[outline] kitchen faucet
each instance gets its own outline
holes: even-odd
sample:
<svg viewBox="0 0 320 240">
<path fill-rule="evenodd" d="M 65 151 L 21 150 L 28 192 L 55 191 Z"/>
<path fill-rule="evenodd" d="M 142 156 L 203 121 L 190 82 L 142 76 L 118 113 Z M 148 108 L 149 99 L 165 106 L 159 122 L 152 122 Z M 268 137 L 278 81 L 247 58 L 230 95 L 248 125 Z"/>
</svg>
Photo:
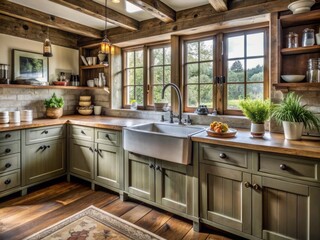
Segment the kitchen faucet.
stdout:
<svg viewBox="0 0 320 240">
<path fill-rule="evenodd" d="M 179 107 L 179 112 L 178 116 L 174 116 L 171 111 L 170 116 L 170 118 L 177 117 L 179 120 L 178 124 L 183 124 L 182 121 L 182 98 L 181 93 L 177 85 L 173 83 L 169 83 L 167 84 L 163 87 L 162 94 L 162 99 L 164 99 L 164 94 L 167 87 L 170 86 L 174 88 L 176 93 L 178 97 Z"/>
</svg>

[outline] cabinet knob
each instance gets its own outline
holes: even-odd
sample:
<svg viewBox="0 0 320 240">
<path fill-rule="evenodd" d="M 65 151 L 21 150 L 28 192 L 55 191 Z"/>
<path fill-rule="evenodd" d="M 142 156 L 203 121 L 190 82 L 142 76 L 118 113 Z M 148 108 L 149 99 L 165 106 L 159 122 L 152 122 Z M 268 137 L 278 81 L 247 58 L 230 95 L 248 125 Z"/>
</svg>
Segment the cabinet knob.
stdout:
<svg viewBox="0 0 320 240">
<path fill-rule="evenodd" d="M 86 133 L 82 130 L 81 129 L 81 134 L 86 135 Z"/>
<path fill-rule="evenodd" d="M 109 135 L 110 134 L 106 134 L 105 138 L 106 137 L 110 142 L 111 140 L 111 139 Z"/>
<path fill-rule="evenodd" d="M 41 134 L 48 134 L 48 131 L 47 130 L 43 130 L 45 131 L 41 132 Z"/>
<path fill-rule="evenodd" d="M 11 183 L 11 179 L 8 179 L 4 181 L 4 184 L 7 185 Z"/>
<path fill-rule="evenodd" d="M 10 147 L 9 149 L 8 147 L 6 150 L 5 148 L 5 153 L 10 153 L 11 151 Z"/>
<path fill-rule="evenodd" d="M 149 168 L 154 169 L 154 166 L 151 162 L 149 165 Z"/>
<path fill-rule="evenodd" d="M 228 156 L 224 153 L 220 153 L 219 156 L 221 159 L 226 159 L 227 157 Z"/>
<path fill-rule="evenodd" d="M 257 184 L 253 184 L 253 186 L 252 186 L 254 190 L 258 191 L 262 188 Z"/>
<path fill-rule="evenodd" d="M 284 164 L 280 164 L 280 169 L 282 170 L 286 170 L 287 168 L 288 167 Z"/>
<path fill-rule="evenodd" d="M 162 172 L 162 170 L 160 166 L 158 164 L 155 169 L 161 172 Z"/>
<path fill-rule="evenodd" d="M 7 134 L 6 133 L 5 138 L 10 138 L 11 136 L 11 134 Z"/>
<path fill-rule="evenodd" d="M 13 165 L 10 163 L 6 163 L 5 166 L 5 168 L 9 168 Z"/>
<path fill-rule="evenodd" d="M 91 148 L 93 147 L 89 147 L 89 149 L 92 153 L 93 152 L 95 151 Z"/>
<path fill-rule="evenodd" d="M 245 182 L 244 185 L 247 189 L 248 188 L 252 187 L 252 186 L 249 182 Z"/>
</svg>

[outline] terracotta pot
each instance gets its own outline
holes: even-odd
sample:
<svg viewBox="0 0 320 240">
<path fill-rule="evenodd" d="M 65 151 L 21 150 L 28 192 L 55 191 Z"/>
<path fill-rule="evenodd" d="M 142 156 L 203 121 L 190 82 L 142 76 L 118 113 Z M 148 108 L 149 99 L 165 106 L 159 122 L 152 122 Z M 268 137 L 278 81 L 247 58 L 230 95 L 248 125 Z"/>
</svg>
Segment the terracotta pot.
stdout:
<svg viewBox="0 0 320 240">
<path fill-rule="evenodd" d="M 264 124 L 259 124 L 251 123 L 251 135 L 256 138 L 260 138 L 264 136 L 265 132 L 265 129 Z"/>
<path fill-rule="evenodd" d="M 301 122 L 293 122 L 283 121 L 283 126 L 285 139 L 290 140 L 300 140 L 302 135 L 303 127 L 303 123 Z"/>
<path fill-rule="evenodd" d="M 47 108 L 46 111 L 46 116 L 49 118 L 55 119 L 60 118 L 63 114 L 63 108 Z"/>
</svg>

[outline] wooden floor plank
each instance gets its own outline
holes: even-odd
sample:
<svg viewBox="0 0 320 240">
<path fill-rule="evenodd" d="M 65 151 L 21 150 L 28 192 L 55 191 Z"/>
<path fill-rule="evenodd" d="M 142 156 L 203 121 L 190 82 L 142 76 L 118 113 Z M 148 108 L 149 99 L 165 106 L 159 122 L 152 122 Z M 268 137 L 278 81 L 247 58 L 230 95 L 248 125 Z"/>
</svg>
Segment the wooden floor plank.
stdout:
<svg viewBox="0 0 320 240">
<path fill-rule="evenodd" d="M 140 204 L 134 208 L 122 215 L 121 218 L 129 222 L 134 223 L 141 219 L 143 217 L 151 211 L 152 211 L 152 209 L 146 206 Z"/>
<path fill-rule="evenodd" d="M 180 240 L 191 230 L 192 226 L 192 224 L 185 221 L 181 220 L 177 218 L 172 217 L 172 218 L 162 225 L 162 227 L 157 231 L 154 233 L 166 239 L 175 240 Z"/>
<path fill-rule="evenodd" d="M 157 210 L 153 210 L 151 211 L 138 221 L 137 220 L 136 225 L 148 230 L 148 231 L 155 232 L 172 217 L 172 214 L 164 212 L 161 212 Z"/>
<path fill-rule="evenodd" d="M 182 239 L 185 240 L 205 240 L 207 239 L 209 235 L 208 233 L 196 232 L 192 229 L 185 235 L 186 236 Z"/>
<path fill-rule="evenodd" d="M 119 199 L 115 201 L 102 208 L 102 210 L 103 210 L 119 217 L 132 209 L 138 205 L 139 204 L 131 202 L 125 201 L 127 202 L 122 201 Z"/>
</svg>

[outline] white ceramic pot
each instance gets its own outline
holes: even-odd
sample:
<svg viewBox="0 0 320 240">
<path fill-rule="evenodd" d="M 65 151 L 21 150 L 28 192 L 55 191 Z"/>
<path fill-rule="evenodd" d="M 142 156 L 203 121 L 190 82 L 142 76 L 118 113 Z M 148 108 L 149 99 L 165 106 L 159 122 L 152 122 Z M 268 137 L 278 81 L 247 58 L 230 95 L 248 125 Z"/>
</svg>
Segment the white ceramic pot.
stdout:
<svg viewBox="0 0 320 240">
<path fill-rule="evenodd" d="M 252 136 L 257 138 L 260 137 L 260 138 L 264 136 L 265 132 L 265 129 L 264 124 L 259 124 L 251 123 L 251 134 Z"/>
<path fill-rule="evenodd" d="M 303 125 L 303 123 L 301 122 L 293 122 L 283 121 L 283 126 L 285 139 L 290 140 L 300 140 L 302 135 Z"/>
</svg>

